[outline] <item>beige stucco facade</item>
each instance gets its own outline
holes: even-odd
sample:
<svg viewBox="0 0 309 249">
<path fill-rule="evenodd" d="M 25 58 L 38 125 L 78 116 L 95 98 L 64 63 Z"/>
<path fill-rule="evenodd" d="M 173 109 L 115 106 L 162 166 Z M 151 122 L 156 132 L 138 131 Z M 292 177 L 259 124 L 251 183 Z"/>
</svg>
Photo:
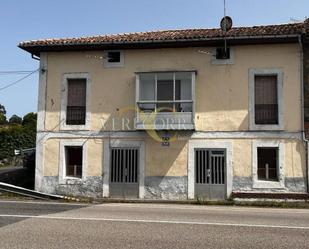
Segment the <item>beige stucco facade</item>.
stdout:
<svg viewBox="0 0 309 249">
<path fill-rule="evenodd" d="M 162 146 L 160 142 L 155 141 L 150 138 L 144 138 L 146 148 L 145 155 L 145 176 L 187 176 L 187 168 L 188 140 L 182 141 L 176 141 L 170 144 L 168 148 Z M 250 177 L 252 174 L 252 143 L 256 139 L 207 139 L 207 142 L 215 141 L 220 142 L 231 142 L 233 147 L 233 175 L 241 177 Z M 302 141 L 295 139 L 274 139 L 285 145 L 285 177 L 303 177 L 305 174 L 305 149 Z M 108 139 L 87 139 L 88 160 L 87 167 L 87 176 L 102 176 L 103 172 L 104 141 Z M 60 139 L 50 139 L 45 142 L 44 149 L 44 176 L 57 176 L 59 172 L 59 163 Z M 275 141 L 272 139 L 264 139 L 264 141 Z M 202 138 L 197 140 L 203 141 Z"/>
<path fill-rule="evenodd" d="M 245 45 L 232 47 L 234 54 L 233 64 L 223 65 L 211 64 L 212 56 L 204 52 L 214 50 L 210 47 L 156 49 L 124 50 L 124 67 L 106 69 L 103 65 L 103 51 L 63 52 L 46 52 L 45 105 L 43 114 L 42 146 L 40 180 L 39 189 L 51 192 L 65 192 L 62 187 L 52 186 L 51 179 L 58 179 L 61 162 L 61 141 L 84 140 L 87 147 L 86 177 L 95 177 L 102 180 L 104 176 L 104 148 L 109 141 L 114 139 L 140 141 L 144 143 L 145 148 L 142 162 L 145 180 L 145 192 L 147 188 L 147 178 L 160 177 L 159 184 L 167 177 L 185 179 L 182 188 L 186 188 L 189 171 L 189 145 L 191 141 L 200 141 L 205 144 L 214 143 L 231 144 L 231 163 L 226 165 L 231 171 L 232 188 L 227 192 L 236 191 L 272 191 L 271 189 L 252 189 L 254 142 L 274 142 L 283 146 L 283 174 L 286 186 L 274 191 L 293 192 L 305 192 L 306 160 L 305 146 L 302 140 L 300 52 L 299 44 L 281 44 L 279 45 Z M 173 133 L 177 138 L 171 140 L 169 146 L 162 146 L 161 142 L 154 139 L 153 133 L 135 130 L 132 122 L 126 129 L 121 129 L 121 118 L 126 117 L 134 118 L 135 98 L 135 73 L 154 71 L 181 71 L 192 70 L 197 72 L 195 78 L 195 131 L 185 132 L 180 131 Z M 249 69 L 280 69 L 283 73 L 283 130 L 259 132 L 249 128 Z M 75 131 L 61 130 L 61 101 L 63 89 L 63 75 L 70 73 L 87 73 L 91 83 L 89 98 L 90 122 L 89 129 Z M 158 198 L 179 198 L 171 194 L 161 194 Z M 110 124 L 113 120 L 118 120 L 112 132 Z M 190 195 L 184 190 L 181 197 Z M 69 194 L 75 194 L 71 188 Z M 97 185 L 104 184 L 99 180 Z M 102 192 L 93 195 L 101 196 Z"/>
<path fill-rule="evenodd" d="M 277 68 L 284 72 L 284 131 L 301 131 L 301 92 L 300 69 L 300 47 L 296 44 L 262 45 L 238 46 L 232 47 L 235 51 L 234 63 L 230 65 L 215 65 L 211 63 L 212 56 L 201 52 L 204 51 L 212 51 L 211 47 L 195 48 L 187 48 L 140 50 L 124 50 L 125 63 L 123 68 L 104 68 L 103 63 L 103 51 L 98 51 L 47 53 L 47 91 L 46 108 L 45 129 L 49 131 L 59 131 L 61 100 L 62 74 L 71 73 L 89 73 L 91 80 L 91 130 L 96 131 L 102 129 L 102 124 L 114 117 L 122 117 L 135 107 L 135 73 L 149 71 L 197 70 L 196 81 L 195 97 L 196 113 L 196 131 L 245 131 L 249 129 L 248 112 L 249 101 L 248 92 L 248 69 Z M 115 128 L 121 129 L 121 126 Z"/>
</svg>

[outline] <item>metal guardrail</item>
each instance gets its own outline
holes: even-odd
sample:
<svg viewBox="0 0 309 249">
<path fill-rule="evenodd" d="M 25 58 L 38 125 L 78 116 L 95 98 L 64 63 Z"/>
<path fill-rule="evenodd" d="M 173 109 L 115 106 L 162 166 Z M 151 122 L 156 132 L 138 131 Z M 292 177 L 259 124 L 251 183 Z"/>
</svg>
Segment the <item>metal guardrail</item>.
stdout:
<svg viewBox="0 0 309 249">
<path fill-rule="evenodd" d="M 20 195 L 44 200 L 48 199 L 57 200 L 65 200 L 80 201 L 79 199 L 72 197 L 70 197 L 58 195 L 44 193 L 33 190 L 28 189 L 13 185 L 1 182 L 0 183 L 0 191 L 3 191 L 12 193 Z"/>
</svg>

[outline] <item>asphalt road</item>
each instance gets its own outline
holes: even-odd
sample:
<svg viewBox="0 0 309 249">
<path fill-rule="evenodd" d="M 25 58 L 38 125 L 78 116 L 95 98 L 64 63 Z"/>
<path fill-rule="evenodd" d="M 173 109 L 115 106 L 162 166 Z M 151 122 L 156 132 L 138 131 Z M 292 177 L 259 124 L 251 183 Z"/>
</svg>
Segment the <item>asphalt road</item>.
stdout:
<svg viewBox="0 0 309 249">
<path fill-rule="evenodd" d="M 42 249 L 57 248 L 102 248 L 106 249 L 111 248 L 132 248 L 136 249 L 143 248 L 208 248 L 212 249 L 221 248 L 277 248 L 302 249 L 309 248 L 309 210 L 295 209 L 284 209 L 229 207 L 151 204 L 116 204 L 82 205 L 52 203 L 0 201 L 0 248 L 38 248 Z"/>
</svg>

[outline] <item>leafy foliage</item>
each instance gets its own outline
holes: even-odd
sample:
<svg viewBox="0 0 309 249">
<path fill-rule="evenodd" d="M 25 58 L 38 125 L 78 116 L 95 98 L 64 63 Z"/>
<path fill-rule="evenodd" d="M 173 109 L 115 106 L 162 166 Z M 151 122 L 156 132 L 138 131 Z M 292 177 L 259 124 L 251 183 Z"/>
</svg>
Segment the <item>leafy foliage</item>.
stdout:
<svg viewBox="0 0 309 249">
<path fill-rule="evenodd" d="M 0 125 L 3 125 L 7 123 L 7 122 L 5 114 L 4 114 L 0 112 Z"/>
<path fill-rule="evenodd" d="M 31 112 L 27 114 L 23 117 L 22 125 L 25 126 L 36 127 L 37 119 L 37 114 L 32 112 Z"/>
<path fill-rule="evenodd" d="M 35 147 L 36 139 L 36 114 L 32 113 L 28 113 L 30 114 L 25 115 L 24 120 L 23 118 L 22 124 L 14 124 L 7 125 L 0 127 L 0 161 L 4 160 L 11 160 L 14 156 L 14 149 L 20 149 L 31 148 Z"/>
<path fill-rule="evenodd" d="M 4 106 L 0 104 L 0 114 L 6 115 L 6 110 Z"/>
<path fill-rule="evenodd" d="M 22 122 L 22 118 L 16 115 L 12 115 L 10 119 L 9 118 L 9 123 L 12 124 L 21 124 Z"/>
</svg>

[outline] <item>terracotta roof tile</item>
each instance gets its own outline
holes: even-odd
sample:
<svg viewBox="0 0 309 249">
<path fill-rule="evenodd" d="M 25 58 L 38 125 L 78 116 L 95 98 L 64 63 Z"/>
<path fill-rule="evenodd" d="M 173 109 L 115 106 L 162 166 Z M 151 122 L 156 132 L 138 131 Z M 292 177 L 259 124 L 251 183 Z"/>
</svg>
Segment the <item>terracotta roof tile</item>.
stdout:
<svg viewBox="0 0 309 249">
<path fill-rule="evenodd" d="M 206 40 L 221 39 L 224 37 L 224 33 L 219 29 L 211 28 L 213 29 L 195 29 L 173 30 L 156 31 L 146 32 L 129 33 L 106 35 L 72 38 L 48 39 L 24 41 L 19 44 L 19 47 L 28 50 L 27 48 L 36 47 L 66 46 L 89 45 L 132 43 L 160 42 L 173 41 L 183 41 Z M 236 27 L 227 32 L 226 37 L 229 38 L 253 38 L 263 36 L 263 37 L 272 36 L 293 36 L 305 33 L 309 22 L 309 18 L 305 22 L 288 24 L 273 25 L 246 27 Z"/>
</svg>

